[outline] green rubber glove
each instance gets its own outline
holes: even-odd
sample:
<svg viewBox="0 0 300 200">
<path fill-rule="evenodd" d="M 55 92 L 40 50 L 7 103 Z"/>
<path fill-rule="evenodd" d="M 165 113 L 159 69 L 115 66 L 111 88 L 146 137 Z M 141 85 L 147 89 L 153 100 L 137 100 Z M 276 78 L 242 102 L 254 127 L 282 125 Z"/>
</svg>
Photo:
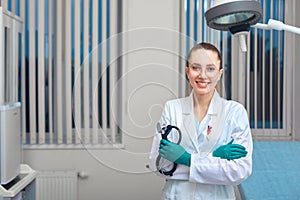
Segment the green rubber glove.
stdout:
<svg viewBox="0 0 300 200">
<path fill-rule="evenodd" d="M 183 165 L 190 166 L 191 154 L 190 154 L 180 145 L 163 139 L 160 142 L 160 144 L 159 155 L 164 158 L 168 160 L 177 164 L 181 164 Z"/>
<path fill-rule="evenodd" d="M 223 159 L 231 160 L 238 159 L 247 155 L 247 152 L 243 146 L 238 144 L 232 144 L 233 142 L 233 138 L 228 144 L 220 146 L 220 147 L 216 149 L 213 153 L 213 157 L 219 157 Z"/>
</svg>

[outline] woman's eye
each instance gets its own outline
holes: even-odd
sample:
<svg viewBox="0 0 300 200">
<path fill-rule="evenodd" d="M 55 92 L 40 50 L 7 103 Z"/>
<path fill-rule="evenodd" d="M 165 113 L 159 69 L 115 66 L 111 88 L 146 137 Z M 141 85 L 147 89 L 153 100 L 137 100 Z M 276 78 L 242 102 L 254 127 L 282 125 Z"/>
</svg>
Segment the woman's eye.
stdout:
<svg viewBox="0 0 300 200">
<path fill-rule="evenodd" d="M 209 71 L 214 71 L 215 69 L 216 68 L 210 67 L 206 69 Z"/>
<path fill-rule="evenodd" d="M 200 67 L 198 66 L 192 66 L 193 70 L 198 71 L 199 71 Z"/>
</svg>

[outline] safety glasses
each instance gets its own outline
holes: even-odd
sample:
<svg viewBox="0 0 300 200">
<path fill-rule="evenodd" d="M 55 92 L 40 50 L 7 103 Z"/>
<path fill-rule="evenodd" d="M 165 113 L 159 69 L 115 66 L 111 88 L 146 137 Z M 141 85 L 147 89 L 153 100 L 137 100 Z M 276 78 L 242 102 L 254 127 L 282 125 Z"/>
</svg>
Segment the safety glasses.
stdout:
<svg viewBox="0 0 300 200">
<path fill-rule="evenodd" d="M 202 75 L 205 74 L 206 76 L 212 78 L 210 77 L 214 77 L 218 74 L 219 70 L 220 69 L 215 66 L 216 65 L 211 64 L 213 65 L 207 65 L 204 67 L 198 64 L 189 64 L 189 68 L 190 68 L 192 72 L 197 73 Z"/>
</svg>

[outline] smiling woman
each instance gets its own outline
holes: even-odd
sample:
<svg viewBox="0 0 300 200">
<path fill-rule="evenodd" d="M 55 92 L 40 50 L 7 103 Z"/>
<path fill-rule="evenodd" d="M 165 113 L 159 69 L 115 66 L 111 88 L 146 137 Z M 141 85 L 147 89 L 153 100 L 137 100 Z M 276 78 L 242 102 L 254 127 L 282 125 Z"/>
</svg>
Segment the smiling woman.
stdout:
<svg viewBox="0 0 300 200">
<path fill-rule="evenodd" d="M 228 101 L 220 97 L 215 88 L 223 72 L 221 65 L 221 57 L 217 48 L 209 43 L 199 43 L 192 48 L 188 57 L 188 64 L 186 67 L 186 72 L 190 84 L 193 89 L 189 97 L 176 99 L 168 101 L 162 114 L 159 123 L 161 124 L 175 126 L 181 131 L 182 138 L 180 144 L 171 142 L 165 139 L 162 134 L 158 129 L 154 137 L 150 156 L 151 168 L 155 171 L 156 158 L 159 157 L 162 164 L 156 173 L 167 180 L 162 193 L 162 199 L 235 199 L 234 186 L 242 182 L 251 174 L 252 168 L 252 140 L 247 113 L 244 107 L 240 104 L 234 101 Z M 164 169 L 169 169 L 173 162 L 177 165 L 176 169 L 171 175 L 160 173 Z"/>
<path fill-rule="evenodd" d="M 223 72 L 221 65 L 221 57 L 219 51 L 212 45 L 208 43 L 201 43 L 194 46 L 191 50 L 188 56 L 188 66 L 186 66 L 186 72 L 187 76 L 196 96 L 202 95 L 208 93 L 212 96 L 215 88 Z"/>
</svg>

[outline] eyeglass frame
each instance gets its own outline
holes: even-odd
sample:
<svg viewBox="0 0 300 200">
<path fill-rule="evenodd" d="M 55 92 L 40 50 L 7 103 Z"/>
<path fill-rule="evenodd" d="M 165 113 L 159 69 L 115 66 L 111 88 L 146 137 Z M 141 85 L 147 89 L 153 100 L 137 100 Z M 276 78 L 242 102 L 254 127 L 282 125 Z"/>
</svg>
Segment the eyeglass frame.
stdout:
<svg viewBox="0 0 300 200">
<path fill-rule="evenodd" d="M 221 70 L 220 66 L 218 70 L 217 67 L 213 64 L 209 64 L 211 65 L 206 65 L 205 68 L 204 74 L 208 77 L 213 77 L 217 75 L 217 72 Z M 197 72 L 202 75 L 203 73 L 203 68 L 200 64 L 194 63 L 188 63 L 188 67 L 191 68 L 192 71 Z M 212 73 L 212 72 L 207 72 L 208 67 L 209 68 L 213 68 L 213 71 L 214 74 L 211 75 L 207 73 Z M 193 69 L 196 67 L 200 68 L 196 70 L 197 69 Z"/>
</svg>

